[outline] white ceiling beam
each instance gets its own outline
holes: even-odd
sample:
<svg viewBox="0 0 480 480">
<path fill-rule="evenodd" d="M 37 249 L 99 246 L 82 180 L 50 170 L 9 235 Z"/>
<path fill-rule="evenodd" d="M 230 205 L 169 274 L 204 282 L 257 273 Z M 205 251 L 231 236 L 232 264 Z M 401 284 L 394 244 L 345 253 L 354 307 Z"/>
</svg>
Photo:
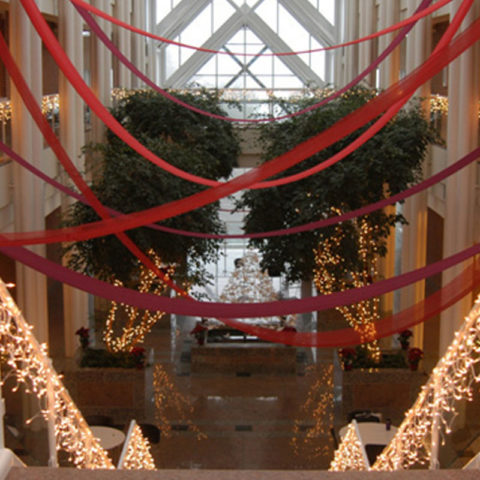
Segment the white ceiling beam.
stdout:
<svg viewBox="0 0 480 480">
<path fill-rule="evenodd" d="M 330 46 L 336 44 L 335 30 L 334 26 L 307 0 L 278 0 L 281 5 L 314 37 L 318 41 L 325 46 Z"/>
<path fill-rule="evenodd" d="M 156 25 L 155 32 L 157 35 L 172 39 L 178 35 L 195 19 L 212 0 L 197 0 L 193 1 L 189 0 L 182 0 L 173 10 Z"/>
<path fill-rule="evenodd" d="M 164 81 L 164 88 L 183 88 L 190 78 L 202 68 L 214 54 L 205 52 L 196 51 L 193 55 L 174 72 L 169 78 Z M 204 48 L 215 50 L 220 50 L 230 39 L 245 23 L 245 16 L 239 9 L 201 46 Z"/>
<path fill-rule="evenodd" d="M 250 11 L 248 15 L 246 15 L 247 25 L 274 53 L 289 52 L 293 50 L 254 12 Z M 305 62 L 295 55 L 284 56 L 278 57 L 304 84 L 312 88 L 323 87 L 325 83 Z"/>
</svg>

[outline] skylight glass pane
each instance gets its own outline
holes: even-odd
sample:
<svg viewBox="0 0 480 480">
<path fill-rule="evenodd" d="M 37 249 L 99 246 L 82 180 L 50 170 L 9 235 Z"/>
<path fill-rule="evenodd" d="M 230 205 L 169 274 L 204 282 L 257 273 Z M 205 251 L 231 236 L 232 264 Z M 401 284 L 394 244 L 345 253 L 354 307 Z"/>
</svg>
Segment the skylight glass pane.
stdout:
<svg viewBox="0 0 480 480">
<path fill-rule="evenodd" d="M 217 58 L 213 57 L 198 71 L 198 74 L 202 75 L 209 74 L 214 75 L 217 73 L 216 64 L 216 59 Z"/>
<path fill-rule="evenodd" d="M 274 88 L 286 88 L 290 89 L 301 88 L 304 86 L 303 82 L 295 76 L 291 75 L 287 76 L 276 75 L 274 78 Z"/>
<path fill-rule="evenodd" d="M 261 56 L 256 59 L 249 68 L 254 74 L 271 74 L 273 66 L 273 57 Z"/>
<path fill-rule="evenodd" d="M 230 16 L 235 12 L 235 9 L 229 4 L 227 0 L 216 0 L 212 2 L 213 8 L 213 32 L 214 32 L 225 23 Z"/>
<path fill-rule="evenodd" d="M 328 21 L 332 24 L 336 23 L 335 22 L 335 0 L 319 0 L 319 4 L 318 8 L 321 14 L 325 16 Z"/>
<path fill-rule="evenodd" d="M 179 55 L 180 47 L 171 44 L 166 47 L 166 78 L 170 77 L 179 66 Z"/>
<path fill-rule="evenodd" d="M 283 62 L 280 58 L 281 57 L 274 57 L 274 69 L 275 75 L 279 75 L 286 74 L 292 75 L 293 73 Z"/>
<path fill-rule="evenodd" d="M 212 30 L 212 8 L 210 3 L 181 33 L 182 42 L 191 45 L 200 46 L 211 36 Z"/>
<path fill-rule="evenodd" d="M 308 49 L 309 34 L 291 14 L 283 7 L 279 5 L 279 30 L 278 32 L 283 41 L 284 41 L 294 50 L 303 50 Z"/>
<path fill-rule="evenodd" d="M 241 67 L 233 58 L 227 55 L 218 55 L 218 74 L 235 74 L 239 72 Z"/>
<path fill-rule="evenodd" d="M 255 12 L 273 31 L 277 32 L 277 0 L 264 0 L 255 10 Z"/>
</svg>

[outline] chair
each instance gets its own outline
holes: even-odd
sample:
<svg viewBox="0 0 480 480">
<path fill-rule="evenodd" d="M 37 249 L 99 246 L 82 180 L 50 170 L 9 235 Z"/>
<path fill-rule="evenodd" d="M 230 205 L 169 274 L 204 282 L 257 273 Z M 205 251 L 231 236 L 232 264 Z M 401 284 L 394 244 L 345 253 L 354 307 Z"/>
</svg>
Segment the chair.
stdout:
<svg viewBox="0 0 480 480">
<path fill-rule="evenodd" d="M 160 439 L 160 431 L 155 425 L 142 423 L 143 424 L 138 424 L 141 430 L 143 435 L 150 443 L 155 444 L 159 443 Z"/>
<path fill-rule="evenodd" d="M 375 422 L 379 423 L 381 420 L 381 414 L 377 413 L 374 413 L 370 410 L 356 410 L 348 413 L 348 423 L 350 423 L 354 418 L 358 423 L 363 422 Z"/>
<path fill-rule="evenodd" d="M 93 426 L 93 425 L 100 426 L 112 426 L 113 424 L 113 420 L 111 417 L 104 415 L 87 415 L 89 416 L 85 416 L 85 419 L 88 424 L 88 425 Z"/>
</svg>

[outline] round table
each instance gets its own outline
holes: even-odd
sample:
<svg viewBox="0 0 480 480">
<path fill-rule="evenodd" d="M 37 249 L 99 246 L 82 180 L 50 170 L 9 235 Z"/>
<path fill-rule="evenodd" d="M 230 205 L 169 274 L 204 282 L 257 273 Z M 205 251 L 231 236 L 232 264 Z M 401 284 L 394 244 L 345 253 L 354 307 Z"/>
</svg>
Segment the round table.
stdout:
<svg viewBox="0 0 480 480">
<path fill-rule="evenodd" d="M 123 443 L 125 439 L 125 434 L 121 431 L 115 428 L 104 426 L 90 426 L 91 430 L 93 434 L 98 440 L 102 448 L 108 450 L 113 448 Z"/>
<path fill-rule="evenodd" d="M 388 445 L 391 440 L 397 431 L 397 427 L 391 426 L 387 430 L 387 424 L 376 422 L 357 422 L 358 430 L 361 438 L 359 440 L 365 445 L 373 444 L 374 445 Z M 348 425 L 341 428 L 339 432 L 341 438 L 343 438 L 347 431 Z"/>
</svg>

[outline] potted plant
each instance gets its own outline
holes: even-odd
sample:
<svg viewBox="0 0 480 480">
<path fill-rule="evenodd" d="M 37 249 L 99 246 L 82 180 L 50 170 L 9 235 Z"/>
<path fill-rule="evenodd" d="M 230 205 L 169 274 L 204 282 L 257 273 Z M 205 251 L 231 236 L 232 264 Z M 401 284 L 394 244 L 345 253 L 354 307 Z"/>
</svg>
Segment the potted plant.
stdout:
<svg viewBox="0 0 480 480">
<path fill-rule="evenodd" d="M 398 334 L 398 339 L 400 343 L 403 350 L 408 350 L 410 342 L 410 338 L 411 338 L 413 334 L 412 331 L 407 329 L 402 331 Z"/>
<path fill-rule="evenodd" d="M 415 347 L 408 350 L 408 352 L 407 357 L 410 368 L 412 371 L 416 371 L 418 369 L 418 365 L 421 359 L 423 358 L 424 354 L 422 350 L 418 348 Z"/>
<path fill-rule="evenodd" d="M 343 370 L 347 371 L 351 370 L 353 368 L 353 364 L 356 357 L 356 350 L 352 348 L 343 348 L 339 350 L 339 355 L 342 362 Z"/>
</svg>

